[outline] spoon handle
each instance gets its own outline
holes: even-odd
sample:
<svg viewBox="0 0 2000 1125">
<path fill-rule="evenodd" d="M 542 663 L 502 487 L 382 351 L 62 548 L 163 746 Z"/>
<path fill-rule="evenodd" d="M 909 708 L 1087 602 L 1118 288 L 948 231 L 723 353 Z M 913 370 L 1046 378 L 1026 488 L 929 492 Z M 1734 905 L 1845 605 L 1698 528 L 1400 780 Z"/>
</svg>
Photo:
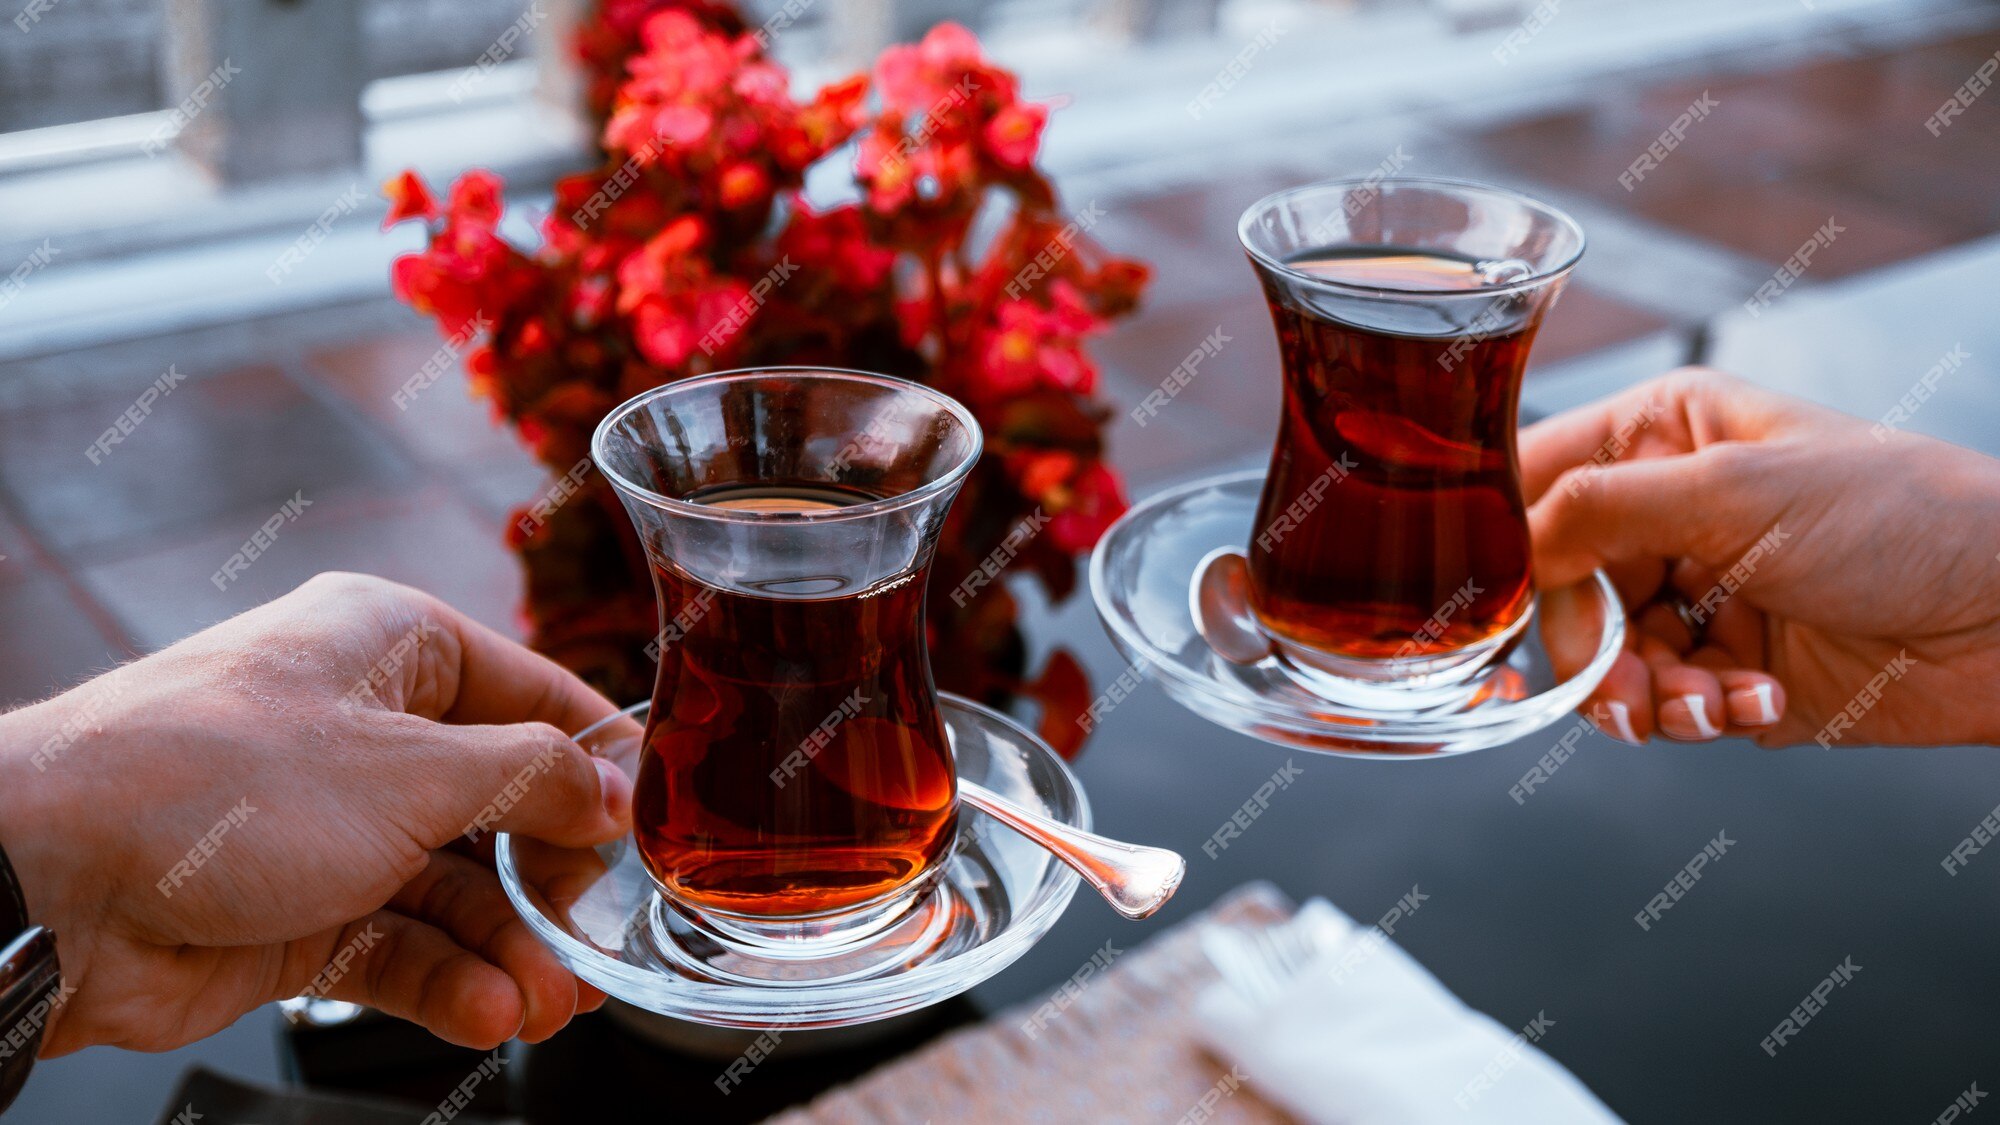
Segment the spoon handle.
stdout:
<svg viewBox="0 0 2000 1125">
<path fill-rule="evenodd" d="M 1187 870 L 1185 858 L 1170 850 L 1121 842 L 1064 824 L 1032 811 L 968 780 L 958 781 L 959 797 L 1037 844 L 1070 867 L 1102 895 L 1115 911 L 1129 919 L 1143 919 L 1153 914 L 1172 897 Z"/>
</svg>

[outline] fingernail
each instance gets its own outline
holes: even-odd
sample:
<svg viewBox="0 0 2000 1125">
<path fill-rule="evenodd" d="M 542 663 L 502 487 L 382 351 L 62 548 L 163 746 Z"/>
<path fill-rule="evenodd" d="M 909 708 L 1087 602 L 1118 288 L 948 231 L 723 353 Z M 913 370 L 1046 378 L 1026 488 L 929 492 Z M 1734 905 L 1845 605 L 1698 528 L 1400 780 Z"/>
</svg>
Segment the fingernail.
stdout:
<svg viewBox="0 0 2000 1125">
<path fill-rule="evenodd" d="M 600 789 L 604 810 L 613 820 L 623 821 L 628 814 L 631 794 L 631 782 L 616 764 L 606 759 L 598 758 L 592 760 L 600 776 Z"/>
<path fill-rule="evenodd" d="M 1771 683 L 1760 683 L 1749 687 L 1739 688 L 1727 694 L 1727 706 L 1730 717 L 1737 724 L 1747 726 L 1758 726 L 1774 724 L 1778 720 Z"/>
<path fill-rule="evenodd" d="M 1671 737 L 1685 741 L 1707 740 L 1718 737 L 1720 732 L 1707 715 L 1705 698 L 1698 693 L 1692 693 L 1670 700 L 1661 706 L 1659 716 L 1661 729 Z"/>
<path fill-rule="evenodd" d="M 1625 703 L 1617 701 L 1606 701 L 1590 716 L 1601 731 L 1623 742 L 1633 745 L 1642 745 L 1643 741 L 1636 734 L 1631 722 L 1629 708 Z"/>
</svg>

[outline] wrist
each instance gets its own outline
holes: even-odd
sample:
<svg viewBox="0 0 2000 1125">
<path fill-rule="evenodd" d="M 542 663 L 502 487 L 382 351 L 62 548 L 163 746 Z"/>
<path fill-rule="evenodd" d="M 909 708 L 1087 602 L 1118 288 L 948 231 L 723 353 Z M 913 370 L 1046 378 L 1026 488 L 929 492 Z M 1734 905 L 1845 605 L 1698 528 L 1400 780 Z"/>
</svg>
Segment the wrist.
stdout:
<svg viewBox="0 0 2000 1125">
<path fill-rule="evenodd" d="M 43 1044 L 54 1042 L 58 1025 L 85 980 L 94 925 L 78 827 L 95 814 L 77 798 L 85 764 L 65 759 L 67 754 L 83 755 L 82 741 L 96 725 L 72 697 L 75 692 L 0 716 L 0 848 L 6 855 L 27 906 L 28 921 L 53 933 L 62 972 L 61 1002 L 52 1007 L 43 1024 Z"/>
</svg>

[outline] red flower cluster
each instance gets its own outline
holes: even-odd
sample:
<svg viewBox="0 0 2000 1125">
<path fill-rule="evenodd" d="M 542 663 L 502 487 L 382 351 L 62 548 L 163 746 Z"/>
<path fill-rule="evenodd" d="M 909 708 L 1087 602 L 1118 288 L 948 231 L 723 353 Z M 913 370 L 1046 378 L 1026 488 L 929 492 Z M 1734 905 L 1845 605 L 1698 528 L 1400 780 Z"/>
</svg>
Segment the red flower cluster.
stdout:
<svg viewBox="0 0 2000 1125">
<path fill-rule="evenodd" d="M 1079 667 L 1060 652 L 1037 678 L 1026 676 L 1012 600 L 999 582 L 950 599 L 957 580 L 993 558 L 1037 576 L 1056 599 L 1073 589 L 1076 558 L 1125 507 L 1116 476 L 1103 464 L 1096 372 L 1085 342 L 1135 305 L 1149 272 L 1140 263 L 1106 256 L 1088 236 L 1095 208 L 1065 215 L 1034 163 L 1048 109 L 1021 100 L 1017 78 L 984 58 L 975 37 L 957 25 L 943 24 L 915 45 L 888 48 L 872 72 L 830 85 L 803 105 L 790 97 L 788 77 L 730 7 L 707 0 L 605 0 L 577 46 L 593 73 L 592 104 L 603 113 L 601 166 L 558 182 L 541 249 L 526 253 L 499 237 L 500 185 L 492 174 L 472 171 L 455 183 L 442 210 L 413 173 L 390 181 L 391 221 L 424 220 L 431 230 L 427 248 L 394 264 L 395 292 L 455 337 L 479 336 L 468 362 L 474 385 L 554 469 L 566 471 L 582 458 L 595 422 L 627 396 L 677 378 L 745 365 L 820 364 L 881 371 L 921 380 L 967 402 L 987 430 L 987 455 L 961 495 L 939 553 L 929 613 L 941 686 L 990 701 L 1025 692 L 1043 702 L 1043 732 L 1069 750 L 1081 739 L 1069 718 L 1088 701 Z M 596 483 L 516 540 L 527 564 L 533 641 L 622 699 L 646 694 L 652 674 L 641 652 L 655 630 L 645 562 L 609 489 Z M 857 152 L 854 201 L 817 209 L 801 198 L 807 170 L 852 145 Z M 982 215 L 1000 214 L 997 233 L 975 239 Z"/>
</svg>

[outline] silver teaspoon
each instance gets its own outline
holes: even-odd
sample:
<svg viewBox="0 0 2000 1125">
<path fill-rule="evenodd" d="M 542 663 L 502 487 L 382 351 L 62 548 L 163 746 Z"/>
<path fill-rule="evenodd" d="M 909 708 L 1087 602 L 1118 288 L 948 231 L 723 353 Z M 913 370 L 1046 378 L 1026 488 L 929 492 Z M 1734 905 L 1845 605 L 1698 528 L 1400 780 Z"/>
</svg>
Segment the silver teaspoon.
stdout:
<svg viewBox="0 0 2000 1125">
<path fill-rule="evenodd" d="M 1136 920 L 1151 916 L 1172 897 L 1186 872 L 1186 859 L 1171 850 L 1120 842 L 1062 823 L 1028 809 L 973 782 L 961 779 L 957 784 L 960 798 L 1037 844 L 1078 873 L 1122 916 Z"/>
</svg>

